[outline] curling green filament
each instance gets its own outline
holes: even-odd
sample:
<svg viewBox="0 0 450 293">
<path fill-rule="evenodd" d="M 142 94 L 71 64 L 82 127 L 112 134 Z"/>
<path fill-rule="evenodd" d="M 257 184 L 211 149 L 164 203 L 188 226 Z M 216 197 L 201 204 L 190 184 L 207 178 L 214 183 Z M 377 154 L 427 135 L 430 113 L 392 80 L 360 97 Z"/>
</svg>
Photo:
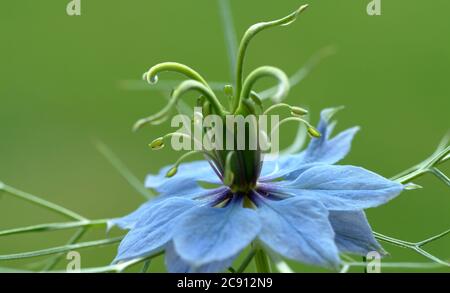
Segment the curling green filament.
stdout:
<svg viewBox="0 0 450 293">
<path fill-rule="evenodd" d="M 190 135 L 186 133 L 178 132 L 173 132 L 167 134 L 162 137 L 157 138 L 152 141 L 148 146 L 153 150 L 159 150 L 165 147 L 165 142 L 163 141 L 171 137 L 185 138 L 185 139 L 193 141 L 196 143 L 200 143 L 196 140 Z"/>
<path fill-rule="evenodd" d="M 156 65 L 152 67 L 144 74 L 143 78 L 147 80 L 151 84 L 157 83 L 158 79 L 158 73 L 166 71 L 176 72 L 184 75 L 188 78 L 199 82 L 209 88 L 209 86 L 205 79 L 196 71 L 189 67 L 183 64 L 175 62 L 165 62 Z"/>
<path fill-rule="evenodd" d="M 300 107 L 294 106 L 284 103 L 279 103 L 271 106 L 265 111 L 264 111 L 263 115 L 265 115 L 269 114 L 269 113 L 279 109 L 288 109 L 294 117 L 295 116 L 304 116 L 308 114 L 308 112 L 307 110 Z"/>
<path fill-rule="evenodd" d="M 250 96 L 250 98 L 254 103 L 259 108 L 261 112 L 264 112 L 264 110 L 261 98 L 259 96 L 255 91 L 251 91 Z"/>
<path fill-rule="evenodd" d="M 179 157 L 179 158 L 175 163 L 173 167 L 169 169 L 170 170 L 166 173 L 166 177 L 173 177 L 178 172 L 178 168 L 181 163 L 189 157 L 193 155 L 204 153 L 202 154 L 206 154 L 205 153 L 201 151 L 191 151 L 189 152 L 188 152 Z"/>
<path fill-rule="evenodd" d="M 235 102 L 233 108 L 233 112 L 238 108 L 239 104 L 239 98 L 241 93 L 243 80 L 243 66 L 247 49 L 252 38 L 260 32 L 264 30 L 272 27 L 281 26 L 285 26 L 290 24 L 295 21 L 298 15 L 308 7 L 308 5 L 303 5 L 295 11 L 289 15 L 281 19 L 267 22 L 263 22 L 252 25 L 245 33 L 241 41 L 238 53 L 236 72 L 236 97 Z"/>
<path fill-rule="evenodd" d="M 275 125 L 274 129 L 272 131 L 272 136 L 275 131 L 278 131 L 279 127 L 284 124 L 288 122 L 293 121 L 303 123 L 306 125 L 308 133 L 311 136 L 317 138 L 321 137 L 321 133 L 313 126 L 307 121 L 301 118 L 297 117 L 290 117 L 280 121 L 279 123 Z"/>
<path fill-rule="evenodd" d="M 287 95 L 289 91 L 290 86 L 289 85 L 289 80 L 286 74 L 281 70 L 275 67 L 269 66 L 262 66 L 252 71 L 246 79 L 243 86 L 242 92 L 238 101 L 239 104 L 244 100 L 251 98 L 251 93 L 254 86 L 256 82 L 262 78 L 268 77 L 272 77 L 278 80 L 278 89 L 274 96 L 272 100 L 279 101 Z"/>
<path fill-rule="evenodd" d="M 176 105 L 181 97 L 187 92 L 193 90 L 200 92 L 211 105 L 218 115 L 225 116 L 225 111 L 223 107 L 218 100 L 214 93 L 210 88 L 199 82 L 194 80 L 188 80 L 181 83 L 174 91 L 172 97 L 167 105 L 158 113 L 146 118 L 138 120 L 132 129 L 137 130 L 143 126 L 147 124 L 152 123 L 159 120 L 164 119 L 167 115 Z"/>
</svg>

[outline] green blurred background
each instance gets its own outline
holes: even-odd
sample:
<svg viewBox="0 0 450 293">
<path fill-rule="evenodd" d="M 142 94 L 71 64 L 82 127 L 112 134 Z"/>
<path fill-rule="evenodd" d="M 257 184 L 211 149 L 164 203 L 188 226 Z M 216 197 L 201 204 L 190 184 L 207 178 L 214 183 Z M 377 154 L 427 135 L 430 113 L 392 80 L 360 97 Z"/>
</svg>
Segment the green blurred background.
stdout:
<svg viewBox="0 0 450 293">
<path fill-rule="evenodd" d="M 114 151 L 139 178 L 176 160 L 178 154 L 167 148 L 157 153 L 151 152 L 146 144 L 169 130 L 168 124 L 131 133 L 131 127 L 135 120 L 153 113 L 164 105 L 167 91 L 132 90 L 123 86 L 125 80 L 139 80 L 142 73 L 151 66 L 161 61 L 177 61 L 195 68 L 209 80 L 228 81 L 229 77 L 228 61 L 217 0 L 186 1 L 176 0 L 129 1 L 81 0 L 82 16 L 66 16 L 67 0 L 53 1 L 3 1 L 0 15 L 0 181 L 68 207 L 90 218 L 107 218 L 121 216 L 135 209 L 144 199 L 127 184 L 96 149 L 95 142 L 101 141 Z M 346 110 L 338 114 L 340 129 L 355 125 L 363 127 L 354 142 L 352 152 L 343 163 L 360 165 L 389 177 L 419 162 L 431 153 L 449 128 L 448 112 L 450 104 L 450 33 L 450 1 L 382 0 L 382 16 L 368 16 L 365 9 L 370 0 L 321 1 L 309 0 L 310 8 L 294 25 L 264 32 L 255 39 L 251 45 L 246 65 L 247 70 L 260 65 L 276 65 L 291 75 L 319 49 L 332 44 L 338 53 L 324 60 L 301 84 L 293 89 L 287 101 L 310 108 L 313 121 L 317 121 L 319 111 L 324 107 L 346 105 Z M 425 189 L 407 192 L 385 206 L 367 212 L 374 230 L 399 238 L 413 241 L 420 240 L 448 229 L 450 222 L 448 189 L 433 177 L 427 176 L 415 181 Z M 239 39 L 248 26 L 259 21 L 279 18 L 306 2 L 296 0 L 274 1 L 230 1 Z M 4 194 L 0 202 L 0 229 L 63 220 L 59 216 Z M 73 231 L 22 235 L 0 238 L 0 254 L 31 250 L 64 244 Z M 115 246 L 82 250 L 82 267 L 107 264 L 115 255 Z M 392 254 L 385 261 L 429 261 L 413 252 L 386 244 L 385 248 Z M 429 251 L 445 259 L 449 258 L 450 236 L 428 247 Z M 26 261 L 0 262 L 0 266 L 40 269 L 43 259 L 36 258 Z M 284 128 L 282 143 L 288 145 L 295 131 L 295 125 Z M 83 240 L 105 237 L 102 228 L 89 233 Z M 159 259 L 151 266 L 151 271 L 163 271 L 163 261 Z M 322 271 L 316 268 L 296 266 L 299 271 Z M 160 80 L 179 78 L 175 74 L 160 75 Z"/>
</svg>

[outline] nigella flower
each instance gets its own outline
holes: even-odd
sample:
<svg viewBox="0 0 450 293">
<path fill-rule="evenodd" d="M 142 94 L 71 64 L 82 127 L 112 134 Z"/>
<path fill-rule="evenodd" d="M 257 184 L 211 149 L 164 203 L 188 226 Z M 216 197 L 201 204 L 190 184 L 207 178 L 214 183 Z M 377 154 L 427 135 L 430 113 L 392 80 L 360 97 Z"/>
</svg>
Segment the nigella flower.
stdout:
<svg viewBox="0 0 450 293">
<path fill-rule="evenodd" d="M 203 78 L 189 67 L 176 63 L 162 63 L 151 68 L 143 77 L 155 83 L 158 72 L 170 70 L 180 72 L 190 79 L 176 88 L 169 103 L 160 113 L 138 121 L 136 128 L 149 124 L 156 124 L 164 121 L 184 93 L 191 90 L 201 92 L 199 102 L 202 107 L 202 115 L 214 114 L 223 118 L 227 115 L 256 115 L 262 104 L 252 87 L 262 77 L 275 77 L 279 82 L 278 91 L 271 96 L 277 103 L 264 112 L 265 114 L 277 108 L 289 108 L 292 115 L 288 120 L 305 123 L 312 138 L 306 149 L 300 153 L 282 156 L 275 160 L 265 161 L 261 150 L 224 150 L 198 151 L 205 155 L 205 160 L 186 163 L 179 161 L 174 166 L 163 168 L 158 175 L 148 175 L 145 186 L 158 192 L 159 196 L 143 205 L 129 215 L 110 222 L 129 231 L 120 244 L 115 262 L 150 256 L 165 251 L 165 262 L 169 272 L 220 272 L 227 268 L 245 248 L 251 245 L 274 256 L 309 264 L 337 268 L 340 263 L 340 253 L 351 253 L 365 255 L 371 251 L 384 252 L 375 239 L 363 210 L 384 204 L 402 191 L 402 185 L 360 167 L 336 165 L 350 151 L 351 141 L 358 130 L 355 126 L 332 137 L 335 123 L 331 120 L 337 109 L 326 109 L 322 111 L 320 121 L 316 129 L 301 117 L 307 112 L 302 109 L 278 102 L 286 95 L 289 88 L 288 80 L 284 73 L 277 68 L 265 66 L 255 70 L 243 81 L 242 69 L 245 52 L 251 38 L 264 28 L 292 23 L 306 5 L 283 19 L 254 25 L 244 35 L 238 55 L 236 91 L 231 94 L 232 104 L 229 110 L 222 106 L 215 94 Z M 156 149 L 164 147 L 164 138 L 177 135 L 172 133 L 154 141 L 151 146 Z M 226 91 L 230 96 L 230 86 Z"/>
</svg>

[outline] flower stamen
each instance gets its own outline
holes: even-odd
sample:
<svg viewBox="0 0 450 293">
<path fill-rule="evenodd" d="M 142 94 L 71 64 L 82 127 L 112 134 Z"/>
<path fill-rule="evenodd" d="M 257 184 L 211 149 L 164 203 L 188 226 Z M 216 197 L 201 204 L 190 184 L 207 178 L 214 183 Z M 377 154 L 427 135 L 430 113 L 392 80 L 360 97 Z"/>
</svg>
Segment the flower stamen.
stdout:
<svg viewBox="0 0 450 293">
<path fill-rule="evenodd" d="M 289 117 L 282 120 L 277 124 L 275 126 L 273 130 L 272 131 L 272 136 L 275 131 L 278 131 L 279 127 L 284 124 L 291 121 L 295 121 L 298 122 L 303 123 L 306 125 L 307 129 L 309 135 L 315 138 L 317 138 L 321 137 L 321 133 L 313 126 L 307 121 L 306 120 L 299 117 Z"/>
</svg>

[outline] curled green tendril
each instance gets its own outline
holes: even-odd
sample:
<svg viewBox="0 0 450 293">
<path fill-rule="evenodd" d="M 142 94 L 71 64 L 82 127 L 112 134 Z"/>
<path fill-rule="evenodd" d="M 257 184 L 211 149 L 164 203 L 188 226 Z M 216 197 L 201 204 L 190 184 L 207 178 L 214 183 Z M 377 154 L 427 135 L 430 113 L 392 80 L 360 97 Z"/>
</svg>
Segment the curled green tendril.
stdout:
<svg viewBox="0 0 450 293">
<path fill-rule="evenodd" d="M 284 103 L 278 103 L 271 106 L 264 111 L 263 114 L 266 115 L 271 112 L 280 109 L 287 109 L 290 111 L 291 115 L 300 117 L 304 116 L 308 114 L 308 110 L 305 109 L 297 106 L 292 106 L 288 104 Z"/>
<path fill-rule="evenodd" d="M 242 92 L 239 99 L 238 98 L 239 103 L 247 99 L 251 98 L 252 89 L 257 81 L 261 79 L 266 77 L 270 77 L 274 78 L 278 80 L 278 88 L 277 92 L 273 95 L 273 100 L 278 102 L 284 98 L 289 92 L 290 87 L 289 84 L 289 80 L 286 74 L 281 70 L 275 67 L 269 66 L 262 66 L 252 71 L 246 79 L 243 86 Z"/>
<path fill-rule="evenodd" d="M 134 124 L 133 130 L 135 131 L 139 129 L 145 125 L 150 123 L 155 124 L 159 121 L 163 120 L 167 115 L 176 105 L 180 98 L 187 92 L 193 90 L 200 92 L 211 105 L 218 115 L 222 116 L 227 115 L 223 107 L 220 103 L 212 90 L 208 87 L 198 81 L 194 80 L 188 80 L 181 83 L 173 92 L 172 97 L 167 105 L 158 113 L 153 115 L 146 118 L 141 119 Z"/>
<path fill-rule="evenodd" d="M 313 126 L 307 121 L 306 120 L 299 117 L 289 117 L 282 120 L 277 124 L 275 126 L 271 133 L 272 133 L 272 137 L 275 131 L 278 131 L 279 127 L 284 124 L 288 122 L 293 121 L 303 123 L 306 125 L 307 129 L 309 135 L 315 138 L 317 138 L 321 137 L 321 133 Z"/>
<path fill-rule="evenodd" d="M 259 95 L 255 91 L 251 91 L 250 96 L 250 98 L 256 106 L 260 109 L 261 113 L 264 112 L 264 108 L 262 102 L 262 100 Z"/>
<path fill-rule="evenodd" d="M 290 24 L 295 21 L 299 14 L 306 9 L 309 5 L 303 5 L 295 11 L 289 15 L 283 18 L 276 20 L 267 22 L 263 22 L 252 25 L 245 33 L 241 41 L 238 53 L 237 65 L 236 70 L 236 94 L 239 98 L 242 89 L 243 77 L 243 67 L 245 56 L 246 51 L 252 38 L 260 32 L 264 30 L 272 27 L 281 26 L 285 26 Z M 239 100 L 236 98 L 233 107 L 233 112 L 238 108 L 239 104 Z"/>
<path fill-rule="evenodd" d="M 176 72 L 184 75 L 188 78 L 199 82 L 209 88 L 209 86 L 205 79 L 196 71 L 189 67 L 183 64 L 175 62 L 165 62 L 156 65 L 152 67 L 145 73 L 144 73 L 143 77 L 149 84 L 154 84 L 158 82 L 158 73 L 167 71 L 171 72 Z"/>
<path fill-rule="evenodd" d="M 212 155 L 205 151 L 197 150 L 199 151 L 190 151 L 186 153 L 179 157 L 172 167 L 170 168 L 166 174 L 166 177 L 172 177 L 176 175 L 178 171 L 178 167 L 188 158 L 194 155 L 201 154 L 202 154 L 210 159 L 216 164 L 217 164 L 217 162 L 216 158 Z"/>
</svg>

